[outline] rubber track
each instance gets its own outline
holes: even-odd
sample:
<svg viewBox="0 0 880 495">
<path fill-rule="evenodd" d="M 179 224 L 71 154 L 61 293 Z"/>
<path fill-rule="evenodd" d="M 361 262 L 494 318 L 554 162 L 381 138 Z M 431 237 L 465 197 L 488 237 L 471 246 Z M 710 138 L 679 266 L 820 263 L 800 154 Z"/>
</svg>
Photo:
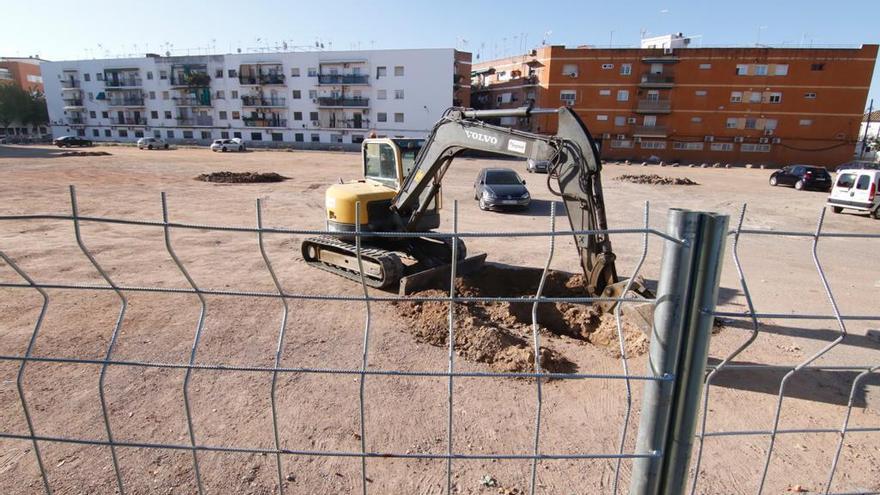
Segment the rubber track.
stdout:
<svg viewBox="0 0 880 495">
<path fill-rule="evenodd" d="M 361 256 L 362 260 L 370 260 L 382 266 L 383 279 L 377 279 L 364 273 L 364 281 L 369 287 L 384 288 L 398 284 L 403 275 L 404 266 L 398 255 L 394 252 L 377 248 L 361 247 Z M 303 257 L 308 264 L 315 267 L 360 283 L 361 279 L 360 271 L 352 270 L 318 260 L 310 260 L 306 255 L 306 247 L 310 244 L 326 247 L 338 252 L 348 253 L 352 258 L 356 258 L 357 246 L 330 236 L 306 238 L 302 244 L 302 251 Z"/>
</svg>

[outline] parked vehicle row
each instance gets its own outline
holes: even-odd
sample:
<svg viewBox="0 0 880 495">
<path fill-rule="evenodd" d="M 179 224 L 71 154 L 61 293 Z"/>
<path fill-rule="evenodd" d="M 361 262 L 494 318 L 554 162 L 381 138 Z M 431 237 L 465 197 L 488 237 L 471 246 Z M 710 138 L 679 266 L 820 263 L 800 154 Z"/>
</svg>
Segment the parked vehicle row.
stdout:
<svg viewBox="0 0 880 495">
<path fill-rule="evenodd" d="M 841 213 L 844 208 L 869 213 L 874 219 L 880 219 L 880 170 L 874 169 L 844 169 L 839 172 L 836 181 L 827 202 L 833 213 Z"/>
<path fill-rule="evenodd" d="M 783 168 L 772 173 L 769 180 L 770 186 L 787 185 L 793 186 L 796 190 L 812 189 L 831 192 L 832 178 L 825 168 L 807 165 L 792 165 Z"/>
</svg>

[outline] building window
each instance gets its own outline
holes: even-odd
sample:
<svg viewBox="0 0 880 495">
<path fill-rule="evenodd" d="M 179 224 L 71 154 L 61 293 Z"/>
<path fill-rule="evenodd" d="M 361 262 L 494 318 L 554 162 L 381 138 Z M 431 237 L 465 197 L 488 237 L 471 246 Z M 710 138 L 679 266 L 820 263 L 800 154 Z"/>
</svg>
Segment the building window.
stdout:
<svg viewBox="0 0 880 495">
<path fill-rule="evenodd" d="M 747 129 L 756 129 L 757 127 L 757 119 L 753 118 L 746 118 L 745 121 L 744 128 Z"/>
<path fill-rule="evenodd" d="M 96 80 L 98 81 L 102 81 L 103 79 L 103 74 L 101 73 L 96 73 Z"/>
<path fill-rule="evenodd" d="M 159 73 L 160 80 L 167 80 L 168 78 L 168 72 L 165 70 L 160 70 Z"/>
<path fill-rule="evenodd" d="M 599 91 L 599 95 L 602 96 L 610 96 L 611 94 L 611 90 L 609 89 L 600 89 Z"/>
<path fill-rule="evenodd" d="M 394 90 L 394 97 L 396 100 L 400 100 L 404 99 L 404 90 L 400 89 L 396 89 L 398 90 Z"/>
<path fill-rule="evenodd" d="M 703 63 L 699 65 L 699 69 L 703 70 L 707 70 L 711 69 L 712 65 L 709 63 Z"/>
<path fill-rule="evenodd" d="M 173 118 L 172 116 L 172 112 L 170 111 L 164 111 L 164 118 L 169 120 Z"/>
<path fill-rule="evenodd" d="M 778 124 L 778 120 L 776 119 L 766 119 L 764 123 L 764 129 L 769 130 L 774 130 L 776 129 Z"/>
<path fill-rule="evenodd" d="M 105 118 L 109 118 L 109 113 L 106 111 L 102 111 L 102 118 L 107 119 Z"/>
<path fill-rule="evenodd" d="M 92 92 L 88 92 L 87 95 L 87 97 L 89 101 L 93 101 L 94 100 L 94 96 Z"/>
<path fill-rule="evenodd" d="M 704 146 L 704 142 L 673 142 L 673 149 L 678 150 L 703 150 Z"/>
<path fill-rule="evenodd" d="M 560 92 L 560 100 L 564 102 L 568 105 L 572 105 L 575 103 L 577 94 L 576 90 L 564 90 Z"/>
<path fill-rule="evenodd" d="M 694 123 L 701 123 L 702 121 L 702 117 L 696 116 L 691 118 L 691 122 Z"/>
<path fill-rule="evenodd" d="M 315 122 L 319 121 L 319 112 L 310 112 L 310 120 Z"/>
<path fill-rule="evenodd" d="M 311 142 L 320 142 L 320 135 L 317 133 L 311 133 L 310 138 Z"/>
<path fill-rule="evenodd" d="M 632 72 L 632 64 L 628 63 L 625 63 L 620 65 L 620 75 L 630 75 Z"/>
<path fill-rule="evenodd" d="M 162 94 L 162 99 L 164 100 L 168 100 L 170 99 L 170 95 L 168 91 L 163 91 Z"/>
<path fill-rule="evenodd" d="M 146 75 L 147 80 L 152 80 L 153 78 L 153 73 L 152 71 L 148 71 L 147 70 Z"/>
<path fill-rule="evenodd" d="M 768 73 L 768 66 L 766 65 L 758 64 L 760 65 L 755 65 L 755 75 L 760 76 L 766 76 Z"/>
<path fill-rule="evenodd" d="M 608 116 L 607 115 L 599 114 L 596 117 L 597 121 L 606 121 L 608 120 Z"/>
<path fill-rule="evenodd" d="M 395 113 L 394 116 L 394 121 L 397 123 L 403 123 L 404 121 L 404 113 Z"/>
<path fill-rule="evenodd" d="M 88 73 L 84 73 L 84 81 L 90 81 L 90 74 Z"/>
<path fill-rule="evenodd" d="M 707 91 L 705 90 L 696 90 L 695 92 L 695 96 L 702 97 L 706 96 L 707 95 Z"/>
<path fill-rule="evenodd" d="M 614 121 L 614 125 L 617 126 L 624 126 L 626 123 L 626 117 L 624 116 L 615 116 Z"/>
<path fill-rule="evenodd" d="M 112 134 L 110 129 L 105 129 L 104 132 L 105 137 L 112 137 Z"/>
<path fill-rule="evenodd" d="M 751 92 L 749 95 L 749 102 L 752 103 L 760 103 L 762 100 L 762 94 L 758 92 Z"/>
<path fill-rule="evenodd" d="M 733 149 L 733 144 L 731 143 L 712 143 L 710 147 L 711 151 L 732 151 Z"/>
<path fill-rule="evenodd" d="M 341 134 L 332 134 L 331 133 L 330 138 L 331 143 L 335 143 L 340 144 L 344 141 Z"/>
<path fill-rule="evenodd" d="M 223 90 L 218 90 L 217 89 L 215 98 L 218 99 L 225 99 L 225 91 Z"/>
<path fill-rule="evenodd" d="M 238 77 L 236 69 L 228 69 L 227 72 L 227 76 L 230 78 L 234 78 Z"/>
<path fill-rule="evenodd" d="M 160 139 L 161 137 L 161 131 L 159 130 L 154 130 L 153 133 L 153 137 Z"/>
<path fill-rule="evenodd" d="M 364 136 L 362 135 L 353 134 L 351 137 L 351 142 L 354 144 L 359 144 L 363 142 L 364 140 Z"/>
<path fill-rule="evenodd" d="M 92 132 L 93 137 L 99 137 L 100 135 L 99 130 L 97 129 L 93 129 Z"/>
<path fill-rule="evenodd" d="M 742 102 L 742 92 L 733 91 L 735 92 L 731 92 L 730 101 L 731 102 L 733 103 L 737 103 Z"/>
<path fill-rule="evenodd" d="M 814 92 L 808 92 L 804 94 L 804 98 L 809 99 L 816 99 L 816 93 Z"/>
<path fill-rule="evenodd" d="M 782 95 L 782 93 L 778 92 L 770 92 L 768 96 L 768 102 L 776 104 L 781 103 Z"/>
<path fill-rule="evenodd" d="M 737 128 L 738 126 L 738 119 L 734 117 L 730 117 L 726 119 L 726 128 Z"/>
<path fill-rule="evenodd" d="M 799 125 L 802 126 L 811 126 L 812 124 L 812 120 L 810 119 L 803 119 L 799 120 Z"/>
<path fill-rule="evenodd" d="M 127 138 L 128 136 L 128 131 L 124 129 L 119 129 L 118 132 L 118 136 Z"/>
<path fill-rule="evenodd" d="M 231 93 L 231 98 L 234 99 L 238 99 L 238 91 L 236 90 L 232 90 Z"/>
<path fill-rule="evenodd" d="M 279 142 L 283 140 L 283 134 L 281 133 L 272 133 L 271 136 L 272 141 L 277 142 Z"/>
<path fill-rule="evenodd" d="M 304 142 L 304 134 L 302 133 L 295 133 L 294 136 L 294 141 L 297 142 Z"/>
<path fill-rule="evenodd" d="M 307 70 L 307 73 L 308 77 L 316 77 L 318 76 L 318 72 L 317 68 L 313 67 L 309 67 Z"/>
<path fill-rule="evenodd" d="M 298 67 L 295 67 L 291 68 L 291 77 L 300 77 L 300 70 Z"/>
<path fill-rule="evenodd" d="M 783 76 L 787 75 L 788 71 L 788 65 L 786 64 L 779 64 L 774 66 L 774 74 L 777 76 Z"/>
<path fill-rule="evenodd" d="M 211 132 L 209 131 L 201 131 L 200 136 L 201 134 L 201 139 L 206 140 L 210 140 L 211 138 Z"/>
<path fill-rule="evenodd" d="M 629 91 L 627 90 L 618 90 L 617 95 L 617 101 L 628 101 L 629 97 Z"/>
<path fill-rule="evenodd" d="M 222 120 L 227 120 L 227 111 L 219 111 L 219 119 Z"/>
<path fill-rule="evenodd" d="M 394 69 L 394 74 L 397 78 L 398 77 L 404 76 L 404 66 L 395 66 Z"/>
<path fill-rule="evenodd" d="M 193 131 L 189 130 L 184 130 L 183 133 L 183 139 L 193 139 Z"/>
<path fill-rule="evenodd" d="M 606 64 L 602 64 L 601 68 L 604 70 L 609 70 L 614 68 L 614 64 L 608 63 L 604 63 Z"/>
<path fill-rule="evenodd" d="M 315 99 L 317 98 L 317 90 L 309 90 L 309 98 L 314 100 Z"/>
<path fill-rule="evenodd" d="M 228 139 L 229 137 L 229 132 L 227 131 L 221 131 L 220 134 L 221 139 Z"/>
<path fill-rule="evenodd" d="M 633 142 L 629 140 L 612 140 L 611 143 L 611 147 L 614 148 L 632 148 L 633 146 Z"/>
<path fill-rule="evenodd" d="M 251 132 L 250 137 L 251 141 L 262 141 L 262 132 Z"/>
<path fill-rule="evenodd" d="M 378 66 L 377 69 L 376 78 L 385 77 L 387 76 L 387 67 L 383 66 Z"/>
<path fill-rule="evenodd" d="M 578 64 L 565 64 L 563 67 L 562 74 L 565 76 L 574 77 L 578 77 Z"/>
<path fill-rule="evenodd" d="M 666 141 L 642 141 L 639 146 L 643 149 L 666 149 Z"/>
<path fill-rule="evenodd" d="M 292 98 L 295 99 L 301 99 L 301 90 L 292 90 Z"/>
<path fill-rule="evenodd" d="M 149 94 L 149 99 L 154 100 L 156 99 L 156 95 L 155 91 L 150 91 Z"/>
<path fill-rule="evenodd" d="M 811 65 L 811 71 L 820 71 L 824 70 L 825 63 L 814 63 L 812 64 Z"/>
<path fill-rule="evenodd" d="M 387 122 L 387 113 L 383 112 L 379 112 L 378 114 L 377 112 L 377 121 L 380 122 Z"/>
<path fill-rule="evenodd" d="M 746 64 L 737 64 L 736 67 L 736 75 L 748 75 L 748 65 Z"/>
<path fill-rule="evenodd" d="M 241 139 L 242 137 L 242 133 L 239 131 L 234 131 L 233 133 L 233 137 Z"/>
<path fill-rule="evenodd" d="M 224 73 L 223 69 L 216 69 L 215 72 L 215 78 L 223 78 L 224 74 Z"/>
<path fill-rule="evenodd" d="M 387 99 L 387 90 L 382 89 L 377 91 L 377 99 L 379 100 L 383 100 Z"/>
<path fill-rule="evenodd" d="M 153 119 L 157 119 L 159 118 L 158 111 L 151 111 L 151 118 Z"/>
<path fill-rule="evenodd" d="M 296 121 L 302 121 L 303 116 L 302 112 L 296 111 L 293 114 L 293 120 Z"/>
<path fill-rule="evenodd" d="M 240 112 L 238 111 L 232 111 L 232 119 L 235 120 L 240 120 Z"/>
<path fill-rule="evenodd" d="M 90 118 L 96 118 L 96 113 L 95 111 L 91 111 L 89 112 Z"/>
<path fill-rule="evenodd" d="M 772 147 L 768 144 L 762 144 L 746 143 L 742 143 L 739 149 L 743 152 L 769 152 Z"/>
</svg>

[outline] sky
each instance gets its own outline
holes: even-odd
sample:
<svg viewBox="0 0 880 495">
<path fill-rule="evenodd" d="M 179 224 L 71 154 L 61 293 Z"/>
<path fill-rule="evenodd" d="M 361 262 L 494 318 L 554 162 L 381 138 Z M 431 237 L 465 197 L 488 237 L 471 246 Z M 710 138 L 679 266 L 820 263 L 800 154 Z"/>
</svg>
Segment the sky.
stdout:
<svg viewBox="0 0 880 495">
<path fill-rule="evenodd" d="M 322 44 L 328 50 L 452 47 L 472 52 L 482 60 L 520 53 L 543 43 L 561 45 L 636 46 L 643 34 L 648 36 L 680 32 L 692 37 L 696 46 L 813 45 L 880 44 L 880 4 L 877 0 L 841 1 L 740 0 L 734 4 L 705 1 L 600 2 L 565 0 L 493 0 L 409 0 L 335 0 L 331 2 L 301 1 L 242 0 L 118 2 L 40 0 L 36 3 L 5 0 L 0 16 L 0 56 L 38 55 L 49 60 L 82 59 L 170 52 L 177 55 L 284 49 L 303 50 Z M 869 98 L 875 98 L 875 108 L 880 107 L 880 68 L 875 67 Z"/>
</svg>

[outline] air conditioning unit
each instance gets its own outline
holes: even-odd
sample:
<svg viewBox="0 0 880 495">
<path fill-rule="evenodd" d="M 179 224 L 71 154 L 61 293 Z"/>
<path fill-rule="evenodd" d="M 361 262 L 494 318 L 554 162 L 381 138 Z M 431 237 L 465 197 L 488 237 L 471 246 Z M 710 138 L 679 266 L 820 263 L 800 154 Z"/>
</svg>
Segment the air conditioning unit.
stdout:
<svg viewBox="0 0 880 495">
<path fill-rule="evenodd" d="M 759 141 L 760 144 L 765 144 L 769 143 L 769 138 L 760 138 Z"/>
<path fill-rule="evenodd" d="M 314 126 L 318 126 L 320 125 L 320 121 L 313 121 L 310 123 Z"/>
<path fill-rule="evenodd" d="M 313 103 L 317 103 L 318 102 L 317 98 L 313 98 L 312 101 Z"/>
<path fill-rule="evenodd" d="M 665 55 L 672 55 L 673 53 L 673 48 L 669 47 L 667 47 L 663 49 L 664 56 Z"/>
<path fill-rule="evenodd" d="M 633 140 L 634 142 L 639 143 L 643 140 L 642 139 L 641 137 L 634 137 Z"/>
<path fill-rule="evenodd" d="M 626 139 L 626 135 L 624 134 L 618 134 L 616 138 L 619 140 L 624 140 Z"/>
<path fill-rule="evenodd" d="M 576 78 L 578 77 L 578 73 L 577 72 L 573 72 L 566 75 L 571 78 Z"/>
<path fill-rule="evenodd" d="M 737 136 L 733 138 L 735 143 L 740 143 L 744 142 L 744 137 L 740 136 Z"/>
<path fill-rule="evenodd" d="M 630 124 L 635 124 L 637 120 L 638 119 L 634 117 L 631 117 L 627 118 L 627 123 Z"/>
<path fill-rule="evenodd" d="M 714 140 L 714 136 L 710 136 L 708 135 L 704 137 L 704 141 L 707 142 L 713 142 Z"/>
<path fill-rule="evenodd" d="M 773 129 L 765 129 L 764 131 L 764 135 L 766 136 L 770 136 L 773 135 L 774 131 Z"/>
<path fill-rule="evenodd" d="M 772 143 L 777 144 L 781 143 L 781 138 L 776 137 L 772 139 Z"/>
<path fill-rule="evenodd" d="M 602 139 L 609 139 L 611 138 L 611 134 L 609 133 L 603 133 L 602 135 Z"/>
</svg>

